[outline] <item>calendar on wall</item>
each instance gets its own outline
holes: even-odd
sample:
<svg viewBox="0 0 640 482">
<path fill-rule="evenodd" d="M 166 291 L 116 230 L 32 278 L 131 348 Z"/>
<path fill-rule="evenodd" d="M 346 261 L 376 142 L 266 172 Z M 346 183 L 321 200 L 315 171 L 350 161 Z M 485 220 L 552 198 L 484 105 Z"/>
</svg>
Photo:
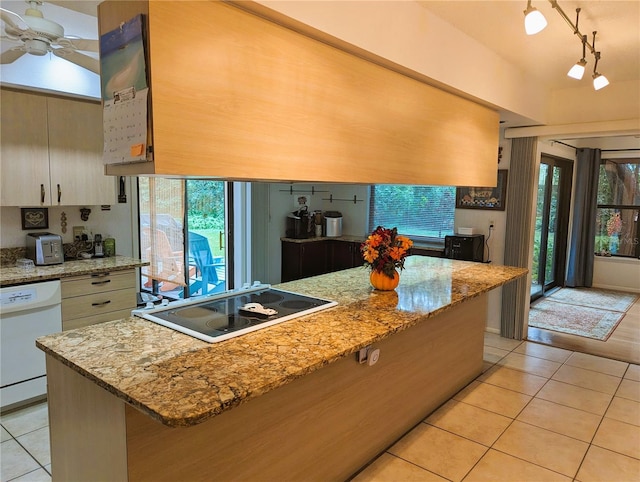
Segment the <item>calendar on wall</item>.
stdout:
<svg viewBox="0 0 640 482">
<path fill-rule="evenodd" d="M 104 141 L 103 160 L 105 164 L 114 164 L 147 161 L 147 131 L 148 89 L 144 51 L 143 16 L 139 15 L 123 23 L 119 27 L 105 34 L 100 37 L 101 57 L 101 88 L 103 104 L 103 125 Z"/>
</svg>

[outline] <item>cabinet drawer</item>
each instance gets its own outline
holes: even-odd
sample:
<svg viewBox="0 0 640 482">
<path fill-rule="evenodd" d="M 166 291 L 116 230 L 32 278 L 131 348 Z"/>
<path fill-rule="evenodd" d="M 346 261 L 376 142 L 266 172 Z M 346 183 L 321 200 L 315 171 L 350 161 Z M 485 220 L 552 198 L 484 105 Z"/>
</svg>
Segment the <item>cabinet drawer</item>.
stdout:
<svg viewBox="0 0 640 482">
<path fill-rule="evenodd" d="M 110 273 L 102 273 L 71 278 L 62 281 L 62 299 L 83 295 L 87 295 L 129 288 L 135 291 L 136 281 L 135 270 L 127 270 L 125 271 Z"/>
<path fill-rule="evenodd" d="M 63 319 L 62 325 L 63 331 L 89 326 L 95 324 L 127 318 L 131 316 L 131 310 L 135 307 L 130 307 L 129 309 L 97 314 L 97 315 L 83 317 L 67 320 Z"/>
<path fill-rule="evenodd" d="M 62 300 L 62 316 L 64 321 L 75 319 L 80 317 L 85 318 L 104 313 L 128 309 L 129 311 L 135 308 L 136 304 L 136 297 L 135 290 L 130 289 L 119 290 L 106 292 L 68 298 Z"/>
</svg>

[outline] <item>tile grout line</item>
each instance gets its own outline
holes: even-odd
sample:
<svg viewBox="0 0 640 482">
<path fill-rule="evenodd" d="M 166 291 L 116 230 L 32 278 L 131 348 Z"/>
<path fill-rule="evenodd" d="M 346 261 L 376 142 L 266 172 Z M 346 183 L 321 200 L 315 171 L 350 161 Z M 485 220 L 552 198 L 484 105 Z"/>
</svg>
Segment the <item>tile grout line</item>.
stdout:
<svg viewBox="0 0 640 482">
<path fill-rule="evenodd" d="M 521 394 L 532 397 L 530 399 L 523 407 L 515 416 L 514 418 L 509 417 L 503 414 L 498 414 L 489 410 L 483 409 L 491 413 L 495 413 L 498 415 L 504 416 L 511 419 L 509 423 L 501 432 L 491 444 L 484 453 L 469 470 L 464 476 L 461 480 L 461 482 L 465 480 L 477 465 L 482 461 L 489 451 L 493 450 L 515 458 L 550 471 L 557 473 L 559 472 L 550 469 L 521 458 L 501 451 L 493 447 L 502 436 L 513 424 L 516 420 L 518 416 L 522 413 L 535 397 L 535 395 L 531 396 L 526 394 L 495 385 L 491 385 L 501 388 L 512 391 L 512 392 Z M 546 384 L 550 379 L 550 377 L 543 377 L 539 375 L 535 375 L 543 378 L 547 378 L 545 384 L 536 391 L 536 395 Z M 523 341 L 523 342 L 517 345 L 510 353 L 514 353 L 514 350 L 520 347 L 521 345 L 527 341 Z M 531 374 L 523 370 L 514 370 L 527 374 Z M 501 360 L 505 358 L 509 355 L 505 355 Z M 498 365 L 500 363 L 498 361 L 494 366 Z M 503 364 L 502 367 L 512 369 L 509 367 L 505 367 Z M 479 383 L 486 383 L 483 381 L 479 381 Z M 487 383 L 488 386 L 492 384 Z M 464 402 L 458 401 L 461 403 L 466 403 Z M 482 407 L 477 407 L 473 406 L 476 408 L 480 408 Z M 459 436 L 461 435 L 455 434 Z"/>
<path fill-rule="evenodd" d="M 615 394 L 619 388 L 622 382 L 623 378 L 617 377 L 615 378 L 619 378 L 618 386 L 616 387 L 616 391 L 612 394 L 611 398 L 607 406 L 602 415 L 597 415 L 600 416 L 600 420 L 589 442 L 574 438 L 574 437 L 541 427 L 519 420 L 517 420 L 521 423 L 544 430 L 548 430 L 549 432 L 554 433 L 558 435 L 564 436 L 580 442 L 587 443 L 587 448 L 581 459 L 573 476 L 567 476 L 567 475 L 552 469 L 543 466 L 522 458 L 507 453 L 493 447 L 500 438 L 513 424 L 524 410 L 528 407 L 532 400 L 536 398 L 538 394 L 557 372 L 557 371 L 561 369 L 575 352 L 576 351 L 566 350 L 571 351 L 571 355 L 568 356 L 563 362 L 559 363 L 559 366 L 553 373 L 550 377 L 542 377 L 547 379 L 544 385 L 540 387 L 523 408 L 518 413 L 511 421 L 508 426 L 504 429 L 492 444 L 487 449 L 483 455 L 473 466 L 465 475 L 462 480 L 464 480 L 486 455 L 491 449 L 496 451 L 523 461 L 542 468 L 559 474 L 563 476 L 571 477 L 572 480 L 576 480 L 578 474 L 591 447 L 594 446 L 593 441 L 594 440 L 598 430 L 604 420 L 605 416 L 615 397 Z M 520 370 L 502 365 L 501 366 L 508 369 L 512 369 L 529 375 L 542 376 L 535 374 L 531 373 L 524 370 Z M 547 361 L 553 361 L 548 359 L 531 355 L 515 352 L 520 354 L 524 356 L 531 356 L 534 358 L 543 359 Z M 584 410 L 578 409 L 571 407 L 567 406 L 567 408 L 573 408 L 576 410 L 582 411 L 586 413 L 591 413 Z M 469 439 L 458 434 L 453 434 L 474 442 L 473 440 Z M 538 400 L 544 400 L 550 403 L 557 403 L 540 398 Z M 518 348 L 521 344 L 509 352 L 514 354 L 514 350 Z M 483 381 L 479 381 L 479 383 L 486 383 L 491 386 L 492 384 Z M 499 361 L 490 368 L 487 371 L 491 369 L 494 366 L 499 365 Z M 625 370 L 625 374 L 628 370 L 630 365 L 629 363 Z M 618 454 L 620 453 L 609 449 L 605 449 L 610 451 Z M 492 385 L 508 390 L 507 388 L 498 386 L 499 385 Z M 565 383 L 565 382 L 554 380 L 555 382 L 560 383 Z M 491 413 L 496 413 L 485 409 L 482 409 Z M 603 373 L 593 370 L 588 370 L 598 373 Z M 604 393 L 597 390 L 592 390 L 599 393 Z M 500 359 L 500 360 L 504 359 L 509 355 L 504 355 L 506 356 Z M 586 389 L 590 391 L 590 389 L 583 387 L 578 387 Z M 512 391 L 517 393 L 521 393 L 514 390 L 510 390 Z M 458 400 L 459 403 L 466 403 L 464 402 Z M 571 384 L 567 383 L 567 385 L 576 386 Z M 566 405 L 558 404 L 557 405 L 564 406 Z M 483 408 L 473 406 L 476 408 Z M 574 367 L 577 368 L 583 368 L 581 367 Z M 503 416 L 503 414 L 497 414 Z M 569 366 L 574 366 L 572 365 L 566 365 Z M 523 343 L 527 341 L 525 340 Z"/>
<path fill-rule="evenodd" d="M 32 458 L 38 465 L 38 468 L 17 476 L 9 480 L 13 480 L 17 478 L 22 477 L 35 471 L 42 469 L 51 477 L 51 474 L 45 467 L 18 439 L 8 429 L 3 424 L 2 427 L 9 435 L 14 442 L 18 444 L 20 448 L 26 452 L 28 456 Z M 43 428 L 48 427 L 48 423 L 47 425 L 38 428 L 25 433 L 25 434 L 20 435 L 20 437 L 34 432 Z M 1 443 L 7 442 L 10 440 L 5 440 L 7 441 Z"/>
</svg>

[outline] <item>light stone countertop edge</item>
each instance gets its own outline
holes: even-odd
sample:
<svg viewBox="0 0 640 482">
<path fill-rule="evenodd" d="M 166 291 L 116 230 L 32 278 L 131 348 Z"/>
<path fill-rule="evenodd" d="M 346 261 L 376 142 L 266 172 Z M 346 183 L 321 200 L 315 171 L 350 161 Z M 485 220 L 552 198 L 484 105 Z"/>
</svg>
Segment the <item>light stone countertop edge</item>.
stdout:
<svg viewBox="0 0 640 482">
<path fill-rule="evenodd" d="M 129 257 L 118 255 L 114 257 L 94 258 L 83 260 L 78 260 L 66 261 L 62 264 L 41 266 L 36 266 L 30 269 L 25 269 L 14 267 L 8 267 L 4 266 L 0 268 L 0 287 L 4 287 L 23 284 L 40 282 L 98 273 L 120 271 L 149 265 L 149 262 Z"/>
<path fill-rule="evenodd" d="M 37 346 L 56 359 L 149 416 L 168 426 L 177 427 L 194 425 L 350 355 L 363 348 L 527 274 L 527 269 L 415 256 L 408 258 L 399 288 L 392 292 L 375 292 L 368 284 L 368 270 L 356 268 L 281 284 L 273 287 L 338 301 L 338 306 L 307 316 L 288 321 L 223 342 L 210 344 L 148 321 L 134 317 L 38 338 Z"/>
</svg>

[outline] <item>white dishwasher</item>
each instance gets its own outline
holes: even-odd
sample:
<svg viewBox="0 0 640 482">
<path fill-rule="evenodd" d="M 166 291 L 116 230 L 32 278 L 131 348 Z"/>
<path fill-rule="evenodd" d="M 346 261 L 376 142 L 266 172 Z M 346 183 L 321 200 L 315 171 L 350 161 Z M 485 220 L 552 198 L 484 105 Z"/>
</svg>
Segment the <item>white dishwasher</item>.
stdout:
<svg viewBox="0 0 640 482">
<path fill-rule="evenodd" d="M 61 304 L 61 282 L 57 280 L 0 288 L 0 409 L 5 410 L 44 396 L 46 392 L 45 354 L 35 346 L 35 338 L 62 331 Z"/>
</svg>

